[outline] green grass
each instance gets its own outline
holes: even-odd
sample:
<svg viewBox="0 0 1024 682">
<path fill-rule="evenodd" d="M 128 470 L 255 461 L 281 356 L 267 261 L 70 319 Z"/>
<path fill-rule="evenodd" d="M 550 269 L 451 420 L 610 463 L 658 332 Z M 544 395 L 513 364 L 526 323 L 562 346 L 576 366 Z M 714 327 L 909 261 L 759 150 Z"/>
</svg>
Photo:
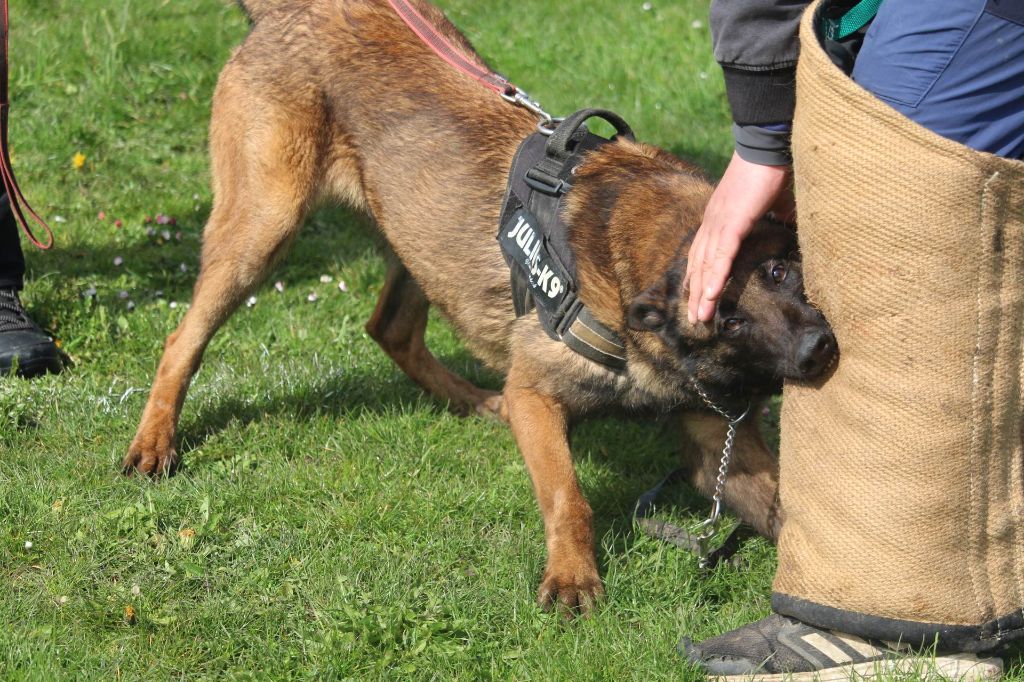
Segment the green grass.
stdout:
<svg viewBox="0 0 1024 682">
<path fill-rule="evenodd" d="M 30 251 L 26 303 L 75 362 L 70 372 L 29 382 L 0 381 L 0 679 L 352 678 L 357 679 L 699 679 L 672 651 L 680 635 L 712 636 L 767 614 L 775 550 L 759 540 L 744 547 L 750 568 L 698 574 L 694 557 L 634 533 L 628 516 L 636 496 L 673 468 L 675 446 L 661 425 L 603 420 L 584 425 L 574 443 L 582 485 L 595 510 L 601 567 L 610 597 L 592 619 L 566 624 L 532 604 L 544 561 L 542 529 L 526 472 L 507 429 L 482 419 L 456 419 L 412 385 L 362 331 L 383 278 L 373 230 L 365 219 L 336 209 L 314 215 L 287 262 L 272 278 L 286 284 L 282 294 L 264 285 L 255 306 L 241 309 L 212 343 L 186 403 L 181 429 L 186 467 L 178 477 L 155 484 L 119 476 L 116 468 L 136 426 L 163 341 L 182 315 L 196 273 L 200 230 L 211 205 L 205 144 L 210 99 L 218 71 L 247 29 L 240 11 L 218 0 L 17 0 L 12 3 L 13 115 L 10 135 L 23 190 L 57 230 L 58 247 L 46 254 Z M 640 136 L 720 172 L 729 151 L 728 118 L 718 69 L 711 58 L 705 3 L 689 0 L 641 9 L 641 3 L 446 0 L 442 5 L 496 67 L 559 114 L 583 106 L 605 106 L 626 116 Z M 441 320 L 432 321 L 428 342 L 447 365 L 483 384 L 500 386 L 500 379 L 479 368 Z M 681 490 L 670 510 L 680 522 L 697 520 L 707 507 L 698 497 Z M 144 216 L 174 215 L 169 239 L 147 233 Z M 87 158 L 80 171 L 71 166 L 76 152 Z"/>
</svg>

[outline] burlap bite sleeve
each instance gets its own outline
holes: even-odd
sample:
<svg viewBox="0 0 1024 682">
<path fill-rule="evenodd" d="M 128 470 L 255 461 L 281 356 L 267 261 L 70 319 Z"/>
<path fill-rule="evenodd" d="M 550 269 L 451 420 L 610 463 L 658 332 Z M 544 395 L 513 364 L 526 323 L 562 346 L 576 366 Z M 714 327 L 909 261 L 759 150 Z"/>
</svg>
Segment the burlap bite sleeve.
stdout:
<svg viewBox="0 0 1024 682">
<path fill-rule="evenodd" d="M 817 386 L 786 385 L 782 418 L 780 496 L 787 516 L 779 544 L 779 563 L 772 604 L 777 611 L 819 626 L 884 639 L 931 643 L 938 635 L 942 649 L 982 650 L 1024 634 L 1024 476 L 1021 397 L 1024 308 L 1024 163 L 970 150 L 918 126 L 855 84 L 826 58 L 814 30 L 815 3 L 802 21 L 793 144 L 800 237 L 808 295 L 834 327 L 842 357 L 832 376 Z"/>
</svg>

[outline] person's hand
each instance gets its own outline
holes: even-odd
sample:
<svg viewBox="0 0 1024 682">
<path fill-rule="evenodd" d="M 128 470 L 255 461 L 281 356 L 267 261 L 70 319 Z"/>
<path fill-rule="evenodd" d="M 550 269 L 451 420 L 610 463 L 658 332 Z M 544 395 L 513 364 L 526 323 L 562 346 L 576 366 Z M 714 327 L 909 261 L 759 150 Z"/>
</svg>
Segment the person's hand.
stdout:
<svg viewBox="0 0 1024 682">
<path fill-rule="evenodd" d="M 689 293 L 688 304 L 688 319 L 691 324 L 710 321 L 714 316 L 716 304 L 723 290 L 742 240 L 749 234 L 755 223 L 772 210 L 780 220 L 789 221 L 793 218 L 794 210 L 790 179 L 791 166 L 765 166 L 746 161 L 734 153 L 726 172 L 711 197 L 705 210 L 702 223 L 690 247 L 686 278 Z"/>
</svg>

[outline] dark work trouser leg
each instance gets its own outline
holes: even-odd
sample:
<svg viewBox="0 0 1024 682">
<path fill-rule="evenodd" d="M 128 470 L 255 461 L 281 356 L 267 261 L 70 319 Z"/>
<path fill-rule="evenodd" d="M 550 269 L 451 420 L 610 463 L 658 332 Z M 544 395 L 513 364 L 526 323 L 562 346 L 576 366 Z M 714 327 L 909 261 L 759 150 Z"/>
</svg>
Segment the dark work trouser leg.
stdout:
<svg viewBox="0 0 1024 682">
<path fill-rule="evenodd" d="M 25 270 L 25 262 L 20 240 L 18 227 L 10 207 L 8 196 L 4 192 L 0 197 L 0 289 L 9 288 L 21 289 Z"/>
</svg>

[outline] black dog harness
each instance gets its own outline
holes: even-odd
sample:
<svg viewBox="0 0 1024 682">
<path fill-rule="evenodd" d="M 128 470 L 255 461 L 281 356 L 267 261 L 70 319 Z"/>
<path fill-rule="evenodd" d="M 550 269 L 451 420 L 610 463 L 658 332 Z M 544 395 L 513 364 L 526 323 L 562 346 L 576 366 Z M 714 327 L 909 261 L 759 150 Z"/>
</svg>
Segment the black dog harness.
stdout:
<svg viewBox="0 0 1024 682">
<path fill-rule="evenodd" d="M 552 339 L 561 341 L 578 354 L 615 371 L 620 371 L 626 367 L 625 346 L 619 335 L 596 320 L 578 296 L 575 259 L 569 244 L 568 228 L 561 216 L 563 200 L 572 187 L 573 175 L 584 154 L 616 139 L 618 135 L 633 141 L 633 133 L 625 121 L 613 112 L 596 109 L 583 109 L 564 119 L 551 134 L 533 133 L 521 144 L 513 160 L 499 224 L 498 239 L 510 273 L 516 315 L 521 317 L 535 307 L 542 327 Z M 583 123 L 592 116 L 601 118 L 614 125 L 617 135 L 610 140 L 591 134 Z"/>
<path fill-rule="evenodd" d="M 551 133 L 535 132 L 521 144 L 513 160 L 499 225 L 498 239 L 510 273 L 516 316 L 522 316 L 535 307 L 542 326 L 551 339 L 560 340 L 577 353 L 616 372 L 626 367 L 625 349 L 621 336 L 597 321 L 578 297 L 575 261 L 569 242 L 568 228 L 561 216 L 562 200 L 572 188 L 573 175 L 584 154 L 612 141 L 591 134 L 583 124 L 588 118 L 599 117 L 611 123 L 619 135 L 633 140 L 632 131 L 622 118 L 611 112 L 587 108 L 570 115 Z M 663 487 L 682 478 L 683 470 L 677 470 L 638 500 L 634 513 L 634 521 L 645 534 L 691 550 L 699 556 L 702 570 L 733 559 L 742 540 L 752 533 L 742 525 L 735 527 L 722 545 L 712 552 L 709 542 L 717 529 L 722 503 L 721 498 L 736 426 L 747 414 L 734 418 L 717 407 L 699 386 L 694 387 L 710 408 L 730 421 L 711 517 L 694 533 L 653 517 L 654 504 Z"/>
</svg>

